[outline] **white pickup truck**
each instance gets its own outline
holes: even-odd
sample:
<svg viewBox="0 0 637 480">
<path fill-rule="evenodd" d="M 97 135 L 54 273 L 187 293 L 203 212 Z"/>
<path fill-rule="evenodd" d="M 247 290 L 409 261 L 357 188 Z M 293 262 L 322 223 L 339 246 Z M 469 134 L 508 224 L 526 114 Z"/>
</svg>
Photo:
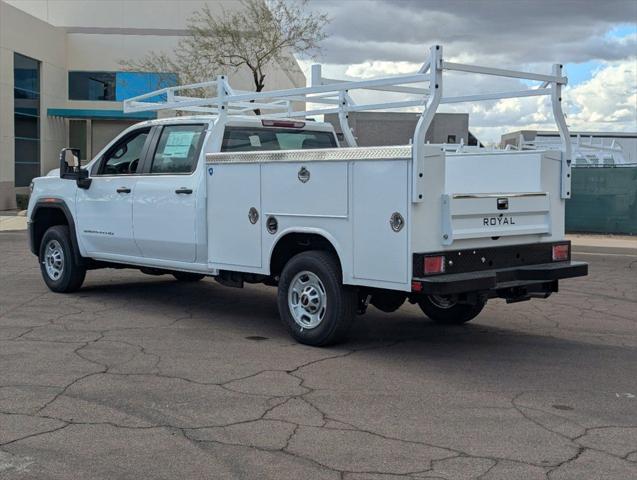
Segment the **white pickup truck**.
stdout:
<svg viewBox="0 0 637 480">
<path fill-rule="evenodd" d="M 397 310 L 406 300 L 418 304 L 431 320 L 446 324 L 463 324 L 478 315 L 489 298 L 503 298 L 510 302 L 547 297 L 558 289 L 558 279 L 587 275 L 587 264 L 570 260 L 570 243 L 564 240 L 564 205 L 570 194 L 570 142 L 564 142 L 562 151 L 497 151 L 447 152 L 444 146 L 425 144 L 425 133 L 439 104 L 549 94 L 562 139 L 569 138 L 561 107 L 561 87 L 567 82 L 557 64 L 550 76 L 444 62 L 441 47 L 432 47 L 429 60 L 413 75 L 349 82 L 323 79 L 319 67 L 313 68 L 311 87 L 260 93 L 234 91 L 223 75 L 208 83 L 160 90 L 125 101 L 125 111 L 174 109 L 198 114 L 143 122 L 123 132 L 83 168 L 75 151 L 66 148 L 60 155 L 60 170 L 34 180 L 28 211 L 31 250 L 39 259 L 44 280 L 53 292 L 71 292 L 80 288 L 88 269 L 133 267 L 150 274 L 171 274 L 179 281 L 197 281 L 208 275 L 228 286 L 242 287 L 245 282 L 277 286 L 280 317 L 294 338 L 305 344 L 321 346 L 344 340 L 355 315 L 364 312 L 369 303 L 386 312 Z M 410 146 L 359 147 L 346 119 L 349 111 L 419 106 L 423 111 Z M 443 72 L 455 70 L 475 74 L 498 75 L 540 82 L 538 87 L 522 91 L 450 97 L 442 95 Z M 355 88 L 404 95 L 408 99 L 357 105 L 349 95 Z M 305 120 L 306 115 L 338 112 L 347 146 L 342 148 L 330 124 Z M 216 90 L 215 96 L 193 96 L 191 92 Z"/>
</svg>

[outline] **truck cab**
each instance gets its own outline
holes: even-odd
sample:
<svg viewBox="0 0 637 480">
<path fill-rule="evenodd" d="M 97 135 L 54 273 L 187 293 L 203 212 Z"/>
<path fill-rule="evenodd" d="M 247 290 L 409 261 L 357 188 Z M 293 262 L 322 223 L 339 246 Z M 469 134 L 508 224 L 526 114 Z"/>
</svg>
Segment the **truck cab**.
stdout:
<svg viewBox="0 0 637 480">
<path fill-rule="evenodd" d="M 324 123 L 272 121 L 253 117 L 235 119 L 226 125 L 222 139 L 213 138 L 214 118 L 199 116 L 195 117 L 181 117 L 143 122 L 125 130 L 84 167 L 88 181 L 83 188 L 79 183 L 67 181 L 74 176 L 54 174 L 34 179 L 29 214 L 32 227 L 32 245 L 40 245 L 47 221 L 38 221 L 47 209 L 63 210 L 72 220 L 79 253 L 94 260 L 156 267 L 158 262 L 170 268 L 190 270 L 207 264 L 205 185 L 206 168 L 204 151 L 217 148 L 210 143 L 221 143 L 219 150 L 228 152 L 318 148 L 336 148 L 338 143 L 332 126 Z M 49 196 L 52 190 L 56 192 L 54 201 Z"/>
</svg>

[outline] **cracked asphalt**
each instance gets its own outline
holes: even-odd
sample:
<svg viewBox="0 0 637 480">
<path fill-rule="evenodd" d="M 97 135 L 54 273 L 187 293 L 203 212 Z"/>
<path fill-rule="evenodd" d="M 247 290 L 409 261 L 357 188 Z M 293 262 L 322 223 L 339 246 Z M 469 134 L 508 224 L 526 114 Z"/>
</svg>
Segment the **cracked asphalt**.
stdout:
<svg viewBox="0 0 637 480">
<path fill-rule="evenodd" d="M 475 321 L 463 327 L 436 327 L 417 308 L 409 304 L 390 315 L 371 308 L 357 320 L 350 343 L 336 348 L 320 349 L 294 344 L 278 321 L 275 290 L 261 285 L 229 290 L 210 279 L 194 284 L 179 284 L 169 276 L 151 277 L 132 270 L 89 271 L 84 288 L 72 296 L 50 293 L 42 282 L 35 258 L 27 251 L 25 232 L 0 233 L 0 479 L 342 479 L 346 480 L 419 479 L 637 479 L 637 256 L 576 253 L 575 258 L 590 262 L 590 277 L 562 282 L 562 292 L 545 301 L 537 300 L 511 305 L 493 300 Z"/>
</svg>

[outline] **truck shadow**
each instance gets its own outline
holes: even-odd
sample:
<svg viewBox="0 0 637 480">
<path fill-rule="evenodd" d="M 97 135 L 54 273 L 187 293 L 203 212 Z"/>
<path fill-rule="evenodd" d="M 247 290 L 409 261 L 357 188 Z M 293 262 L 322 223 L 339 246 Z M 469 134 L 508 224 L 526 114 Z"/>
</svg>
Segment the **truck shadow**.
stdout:
<svg viewBox="0 0 637 480">
<path fill-rule="evenodd" d="M 570 392 L 635 392 L 635 381 L 628 365 L 637 365 L 637 350 L 617 345 L 617 337 L 605 336 L 601 327 L 596 337 L 572 330 L 561 330 L 553 326 L 524 323 L 532 309 L 502 311 L 511 307 L 495 303 L 471 323 L 457 327 L 439 326 L 428 320 L 416 306 L 407 304 L 393 314 L 385 314 L 370 306 L 367 315 L 357 316 L 348 343 L 322 349 L 296 344 L 279 320 L 275 289 L 258 285 L 250 285 L 243 289 L 226 288 L 209 279 L 196 283 L 180 283 L 169 277 L 148 277 L 132 272 L 103 271 L 90 276 L 85 287 L 76 294 L 78 303 L 104 308 L 103 313 L 91 319 L 93 330 L 104 327 L 125 328 L 135 326 L 135 313 L 143 315 L 143 326 L 156 341 L 186 345 L 190 338 L 210 343 L 209 349 L 215 350 L 221 341 L 225 344 L 219 351 L 225 362 L 243 362 L 256 352 L 266 358 L 288 359 L 292 369 L 306 364 L 299 372 L 309 385 L 318 390 L 356 392 L 390 392 L 394 399 L 412 395 L 417 404 L 423 391 L 443 397 L 457 390 L 460 399 L 483 392 L 521 392 L 525 391 Z M 196 352 L 191 353 L 194 362 L 197 358 Z"/>
<path fill-rule="evenodd" d="M 131 309 L 141 301 L 144 307 L 159 312 L 175 312 L 175 316 L 181 316 L 185 310 L 190 318 L 181 323 L 181 327 L 188 327 L 222 329 L 226 327 L 245 332 L 247 336 L 259 336 L 279 342 L 293 342 L 279 319 L 275 288 L 258 285 L 247 285 L 242 289 L 223 287 L 210 278 L 194 283 L 180 283 L 167 276 L 155 278 L 140 277 L 140 281 L 131 282 L 129 277 L 118 283 L 88 282 L 80 293 L 98 302 L 130 305 Z M 389 314 L 383 313 L 371 306 L 366 314 L 356 317 L 348 343 L 335 347 L 339 351 L 345 349 L 363 350 L 398 344 L 410 345 L 409 351 L 420 356 L 437 349 L 436 357 L 459 357 L 483 351 L 493 356 L 502 348 L 515 358 L 517 348 L 525 350 L 541 344 L 563 345 L 567 344 L 590 345 L 587 341 L 558 338 L 555 329 L 535 327 L 536 332 L 529 332 L 529 328 L 521 330 L 519 324 L 496 326 L 483 324 L 492 320 L 493 309 L 488 309 L 472 322 L 462 326 L 441 326 L 433 323 L 416 307 L 407 303 L 396 312 Z M 498 314 L 498 318 L 516 319 L 513 310 L 510 318 Z M 496 305 L 494 309 L 511 308 L 503 305 Z"/>
</svg>

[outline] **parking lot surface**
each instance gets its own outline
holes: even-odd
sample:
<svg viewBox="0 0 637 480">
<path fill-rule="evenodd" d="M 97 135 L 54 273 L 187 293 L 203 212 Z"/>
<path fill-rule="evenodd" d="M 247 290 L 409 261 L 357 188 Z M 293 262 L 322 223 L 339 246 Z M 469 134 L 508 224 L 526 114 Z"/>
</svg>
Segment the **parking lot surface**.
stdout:
<svg viewBox="0 0 637 480">
<path fill-rule="evenodd" d="M 49 292 L 42 281 L 36 259 L 27 250 L 25 232 L 0 233 L 0 479 L 357 479 L 621 479 L 637 479 L 637 256 L 577 253 L 576 259 L 590 262 L 590 277 L 562 282 L 560 293 L 548 299 L 510 305 L 492 300 L 478 318 L 464 327 L 439 327 L 427 320 L 417 307 L 407 304 L 391 315 L 372 308 L 355 323 L 350 343 L 322 350 L 293 343 L 278 319 L 275 290 L 261 285 L 231 290 L 209 279 L 195 284 L 178 283 L 168 276 L 151 277 L 132 270 L 89 271 L 83 290 L 68 296 Z"/>
</svg>

